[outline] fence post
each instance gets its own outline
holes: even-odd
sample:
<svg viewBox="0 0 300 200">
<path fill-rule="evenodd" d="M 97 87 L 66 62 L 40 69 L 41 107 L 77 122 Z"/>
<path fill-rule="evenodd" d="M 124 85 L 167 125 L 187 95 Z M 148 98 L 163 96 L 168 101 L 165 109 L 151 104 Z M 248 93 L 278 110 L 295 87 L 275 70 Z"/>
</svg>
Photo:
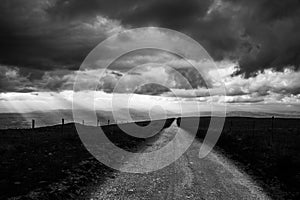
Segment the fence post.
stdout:
<svg viewBox="0 0 300 200">
<path fill-rule="evenodd" d="M 63 135 L 64 122 L 64 118 L 62 118 L 62 122 L 61 131 Z"/>
<path fill-rule="evenodd" d="M 35 127 L 35 121 L 36 120 L 32 119 L 32 129 L 36 128 Z"/>
<path fill-rule="evenodd" d="M 297 125 L 298 123 L 297 130 L 297 134 L 300 135 L 300 126 L 298 122 Z M 298 120 L 299 120 L 299 119 L 298 118 Z"/>
<path fill-rule="evenodd" d="M 252 132 L 252 136 L 254 139 L 255 129 L 255 119 L 253 119 L 253 123 Z"/>
<path fill-rule="evenodd" d="M 274 116 L 272 116 L 272 125 L 271 138 L 272 143 L 274 139 Z"/>
</svg>

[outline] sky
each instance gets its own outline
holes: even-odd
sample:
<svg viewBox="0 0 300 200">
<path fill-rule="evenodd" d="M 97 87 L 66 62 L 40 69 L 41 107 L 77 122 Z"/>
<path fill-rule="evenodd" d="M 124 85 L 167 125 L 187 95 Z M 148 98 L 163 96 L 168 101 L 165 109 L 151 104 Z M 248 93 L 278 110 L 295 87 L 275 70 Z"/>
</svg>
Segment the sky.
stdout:
<svg viewBox="0 0 300 200">
<path fill-rule="evenodd" d="M 286 109 L 292 111 L 297 111 L 300 100 L 300 74 L 299 70 L 300 58 L 300 0 L 294 0 L 187 0 L 112 0 L 108 1 L 98 0 L 3 0 L 0 7 L 0 112 L 24 112 L 41 109 L 63 109 L 70 108 L 74 82 L 78 75 L 84 78 L 87 88 L 82 88 L 83 92 L 89 89 L 90 81 L 95 74 L 104 73 L 97 86 L 97 94 L 104 98 L 110 98 L 113 91 L 126 96 L 129 91 L 134 91 L 134 98 L 139 99 L 143 96 L 142 101 L 152 102 L 153 98 L 167 108 L 170 102 L 184 101 L 204 104 L 209 103 L 222 105 L 226 104 L 232 109 L 242 107 L 249 110 L 254 107 L 269 106 L 269 111 Z M 189 36 L 203 46 L 218 67 L 218 73 L 209 63 L 201 63 L 203 74 L 197 73 L 189 64 L 198 61 L 186 60 L 169 52 L 149 49 L 131 52 L 119 58 L 105 71 L 101 68 L 78 71 L 86 56 L 101 42 L 113 35 L 130 29 L 150 26 L 161 27 L 179 31 Z M 226 86 L 226 98 L 220 98 L 220 82 Z M 163 80 L 166 85 L 152 84 L 139 86 L 144 80 L 159 83 Z M 99 107 L 99 109 L 109 109 L 108 105 Z M 217 73 L 221 76 L 218 80 L 214 79 Z M 115 90 L 115 86 L 121 81 L 121 85 Z M 142 64 L 142 68 L 131 69 Z M 151 100 L 146 95 L 154 95 Z M 208 93 L 208 87 L 213 94 Z M 101 100 L 100 104 L 107 105 Z"/>
</svg>

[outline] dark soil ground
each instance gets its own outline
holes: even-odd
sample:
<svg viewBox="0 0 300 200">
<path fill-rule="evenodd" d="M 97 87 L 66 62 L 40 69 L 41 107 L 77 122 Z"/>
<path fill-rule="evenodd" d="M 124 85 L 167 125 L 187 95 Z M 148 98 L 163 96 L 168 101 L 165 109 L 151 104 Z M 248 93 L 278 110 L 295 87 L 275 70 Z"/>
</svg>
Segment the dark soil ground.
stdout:
<svg viewBox="0 0 300 200">
<path fill-rule="evenodd" d="M 10 197 L 18 197 L 16 199 L 83 199 L 91 186 L 113 178 L 117 172 L 103 165 L 93 158 L 82 144 L 76 132 L 75 124 L 65 124 L 63 130 L 61 125 L 32 129 L 0 130 L 0 199 L 6 199 Z M 242 165 L 246 172 L 259 182 L 273 199 L 300 199 L 300 119 L 274 119 L 272 128 L 272 119 L 246 118 L 227 118 L 224 129 L 216 147 L 231 159 Z M 104 127 L 109 138 L 122 148 L 132 151 L 138 150 L 146 140 L 131 137 L 124 134 L 114 125 Z M 198 134 L 199 139 L 204 138 L 210 118 L 201 118 Z M 114 135 L 110 134 L 113 129 Z"/>
<path fill-rule="evenodd" d="M 59 125 L 32 129 L 22 129 L 0 130 L 0 199 L 18 196 L 22 199 L 39 197 L 45 199 L 77 199 L 84 196 L 84 193 L 88 191 L 88 187 L 96 183 L 99 184 L 109 178 L 113 178 L 115 171 L 102 164 L 98 161 L 86 150 L 79 137 L 76 130 L 75 124 L 71 123 L 63 126 Z M 103 126 L 102 129 L 110 140 L 120 147 L 133 152 L 140 148 L 145 140 L 133 137 L 125 134 L 114 124 L 109 126 Z M 145 126 L 150 122 L 138 122 L 139 126 Z M 164 125 L 167 126 L 175 119 L 168 119 Z M 97 127 L 85 127 L 88 129 Z M 21 196 L 27 194 L 26 198 Z"/>
<path fill-rule="evenodd" d="M 216 148 L 221 151 L 232 160 L 236 161 L 238 165 L 242 165 L 242 168 L 258 182 L 268 193 L 273 199 L 300 199 L 300 119 L 295 119 L 275 118 L 272 125 L 272 118 L 250 118 L 228 117 L 225 122 L 224 128 L 220 138 L 219 139 Z M 204 118 L 200 123 L 198 135 L 199 138 L 204 138 L 210 118 Z"/>
</svg>

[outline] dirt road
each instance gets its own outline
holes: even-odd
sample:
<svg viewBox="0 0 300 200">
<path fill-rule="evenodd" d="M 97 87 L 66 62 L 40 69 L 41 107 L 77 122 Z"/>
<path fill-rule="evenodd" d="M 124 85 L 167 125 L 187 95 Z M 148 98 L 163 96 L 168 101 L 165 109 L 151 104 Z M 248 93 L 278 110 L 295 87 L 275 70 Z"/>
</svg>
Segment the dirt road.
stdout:
<svg viewBox="0 0 300 200">
<path fill-rule="evenodd" d="M 115 178 L 108 180 L 100 185 L 95 187 L 87 199 L 99 199 L 107 200 L 126 199 L 130 200 L 139 199 L 179 199 L 235 199 L 239 200 L 244 199 L 270 199 L 256 183 L 247 175 L 230 161 L 221 154 L 215 151 L 211 152 L 208 156 L 203 159 L 199 159 L 198 154 L 201 143 L 196 139 L 191 146 L 178 160 L 167 167 L 157 171 L 143 174 L 135 174 L 120 172 L 114 174 Z M 149 152 L 159 148 L 166 144 L 171 136 L 180 129 L 174 122 L 170 127 L 164 130 L 155 138 L 148 142 L 148 144 L 140 152 Z"/>
</svg>

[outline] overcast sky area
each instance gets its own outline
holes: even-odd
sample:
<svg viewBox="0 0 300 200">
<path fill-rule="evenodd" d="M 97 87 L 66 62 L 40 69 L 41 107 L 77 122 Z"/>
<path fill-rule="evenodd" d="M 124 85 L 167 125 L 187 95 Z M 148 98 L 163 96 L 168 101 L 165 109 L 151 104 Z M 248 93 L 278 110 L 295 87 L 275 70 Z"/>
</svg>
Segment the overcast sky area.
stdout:
<svg viewBox="0 0 300 200">
<path fill-rule="evenodd" d="M 31 0 L 3 0 L 0 5 L 0 112 L 31 111 L 28 107 L 49 107 L 60 109 L 70 108 L 71 94 L 76 76 L 80 73 L 82 77 L 86 77 L 86 84 L 95 73 L 105 73 L 97 87 L 99 99 L 109 99 L 118 81 L 122 80 L 122 86 L 115 92 L 125 94 L 132 90 L 141 95 L 156 95 L 150 100 L 172 102 L 175 96 L 186 102 L 192 101 L 206 103 L 210 102 L 222 104 L 226 103 L 233 107 L 244 105 L 246 109 L 251 105 L 270 105 L 270 109 L 288 109 L 292 111 L 299 111 L 300 95 L 300 25 L 300 0 L 143 0 Z M 163 27 L 181 32 L 191 37 L 203 46 L 215 62 L 218 72 L 208 64 L 203 63 L 203 74 L 199 74 L 182 58 L 169 52 L 148 49 L 124 55 L 113 63 L 108 70 L 96 69 L 85 71 L 77 71 L 86 57 L 100 42 L 113 35 L 129 29 L 148 26 Z M 137 87 L 143 80 L 159 82 L 163 79 L 167 86 L 149 85 Z M 225 84 L 227 96 L 223 99 L 219 98 L 219 83 Z M 131 68 L 148 63 L 144 68 L 128 72 Z M 212 80 L 217 72 L 221 76 L 218 81 Z M 212 96 L 208 93 L 207 87 L 213 92 Z"/>
</svg>

